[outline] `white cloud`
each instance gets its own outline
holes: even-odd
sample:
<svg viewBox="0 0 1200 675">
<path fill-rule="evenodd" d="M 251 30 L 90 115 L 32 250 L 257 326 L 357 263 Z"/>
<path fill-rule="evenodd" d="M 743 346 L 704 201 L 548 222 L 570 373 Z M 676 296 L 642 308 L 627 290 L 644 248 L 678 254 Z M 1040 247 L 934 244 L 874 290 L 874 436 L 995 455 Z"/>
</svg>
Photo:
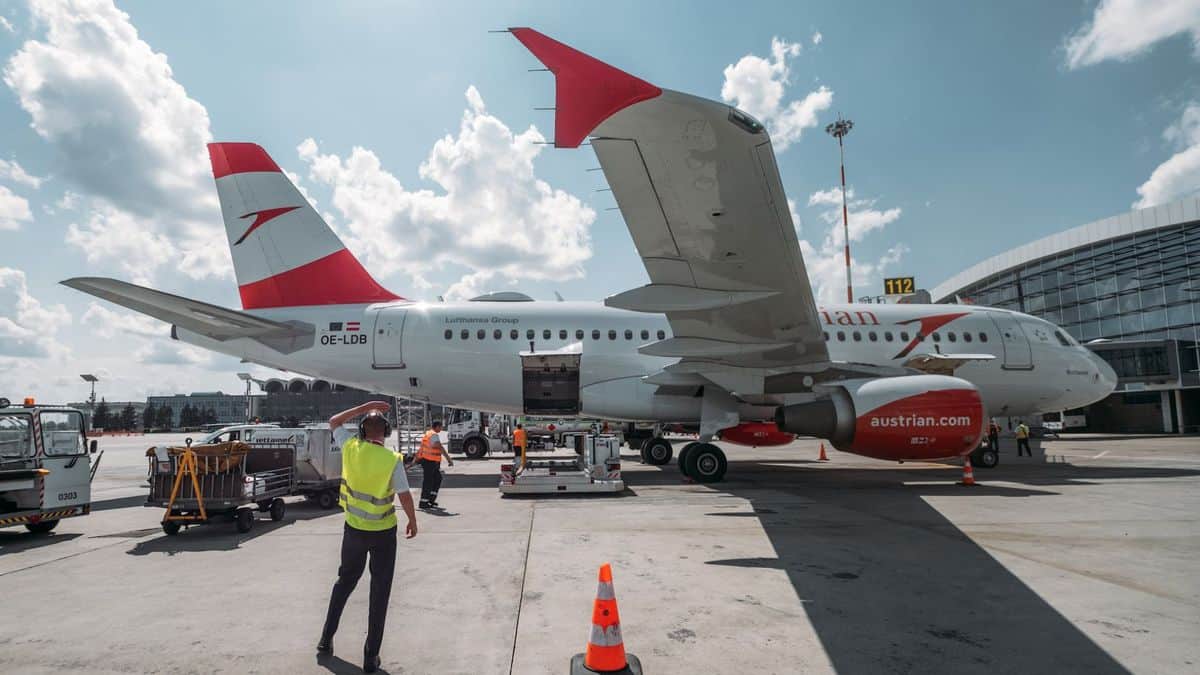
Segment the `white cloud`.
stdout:
<svg viewBox="0 0 1200 675">
<path fill-rule="evenodd" d="M 15 194 L 5 186 L 0 185 L 0 231 L 19 229 L 20 223 L 32 220 L 32 214 L 27 200 L 20 196 Z"/>
<path fill-rule="evenodd" d="M 31 128 L 51 146 L 55 172 L 85 198 L 99 214 L 67 239 L 77 246 L 101 245 L 96 249 L 83 248 L 91 261 L 118 262 L 128 267 L 131 254 L 137 260 L 143 279 L 168 259 L 182 259 L 178 269 L 195 278 L 231 275 L 228 252 L 212 243 L 223 239 L 205 145 L 212 138 L 207 112 L 175 79 L 165 56 L 140 39 L 127 14 L 118 10 L 110 0 L 50 0 L 31 4 L 36 25 L 45 30 L 43 38 L 26 41 L 4 66 L 3 78 L 31 119 Z M 119 235 L 130 237 L 132 243 L 114 244 L 103 241 Z"/>
<path fill-rule="evenodd" d="M 846 286 L 841 191 L 838 186 L 827 190 L 819 190 L 809 195 L 808 206 L 817 209 L 819 218 L 826 226 L 822 239 L 816 245 L 802 237 L 800 243 L 810 281 L 819 302 L 844 302 Z M 875 209 L 877 200 L 856 198 L 854 190 L 850 187 L 847 191 L 848 218 L 851 243 L 862 241 L 869 233 L 883 228 L 899 219 L 902 213 L 901 208 Z M 897 264 L 909 248 L 903 244 L 896 244 L 876 260 L 868 261 L 851 257 L 852 279 L 856 297 L 872 294 L 879 278 L 886 269 Z"/>
<path fill-rule="evenodd" d="M 1176 150 L 1175 154 L 1157 167 L 1143 184 L 1136 189 L 1141 198 L 1133 204 L 1134 208 L 1144 208 L 1168 202 L 1200 189 L 1200 102 L 1192 102 L 1187 106 L 1179 119 L 1164 131 L 1163 136 L 1167 143 Z"/>
<path fill-rule="evenodd" d="M 750 54 L 724 69 L 724 80 L 721 91 L 722 99 L 757 118 L 766 125 L 776 151 L 781 152 L 800 139 L 804 130 L 816 126 L 818 122 L 817 115 L 832 106 L 833 92 L 824 85 L 809 93 L 802 99 L 783 103 L 790 76 L 789 59 L 798 56 L 802 50 L 801 44 L 785 42 L 777 38 L 772 38 L 770 59 Z"/>
<path fill-rule="evenodd" d="M 811 41 L 814 46 L 819 45 L 823 42 L 823 36 L 821 32 L 817 31 L 812 36 Z"/>
<path fill-rule="evenodd" d="M 43 179 L 29 174 L 18 162 L 0 159 L 0 180 L 7 180 L 17 184 L 21 184 L 36 189 L 40 187 Z"/>
<path fill-rule="evenodd" d="M 1146 52 L 1157 42 L 1181 34 L 1189 35 L 1196 55 L 1200 58 L 1200 0 L 1103 0 L 1095 9 L 1091 22 L 1081 27 L 1064 41 L 1064 47 L 1067 67 L 1076 69 L 1111 59 L 1122 61 L 1131 59 Z"/>
<path fill-rule="evenodd" d="M 2 28 L 10 33 L 16 33 L 15 28 L 9 20 L 5 16 L 0 15 L 0 28 Z"/>
<path fill-rule="evenodd" d="M 583 263 L 592 256 L 589 228 L 595 217 L 595 211 L 570 194 L 536 177 L 533 165 L 545 139 L 534 126 L 516 135 L 499 119 L 488 113 L 480 93 L 472 86 L 465 92 L 468 103 L 456 135 L 447 135 L 436 142 L 419 170 L 419 176 L 436 184 L 439 190 L 407 190 L 371 150 L 355 146 L 347 157 L 322 153 L 311 137 L 298 146 L 299 157 L 309 165 L 309 178 L 332 187 L 332 204 L 344 222 L 343 234 L 348 246 L 373 270 L 386 275 L 406 273 L 417 287 L 429 287 L 428 274 L 445 266 L 460 266 L 470 270 L 447 292 L 458 295 L 476 292 L 478 285 L 499 276 L 507 279 L 562 280 L 583 277 Z"/>
<path fill-rule="evenodd" d="M 66 350 L 57 340 L 56 335 L 59 329 L 71 323 L 71 316 L 63 305 L 45 305 L 29 294 L 24 271 L 0 266 L 0 355 L 12 357 L 42 357 L 65 354 Z"/>
<path fill-rule="evenodd" d="M 214 360 L 213 354 L 186 344 L 160 339 L 149 341 L 142 347 L 135 351 L 134 358 L 139 362 L 145 364 L 183 366 L 210 366 Z"/>
</svg>

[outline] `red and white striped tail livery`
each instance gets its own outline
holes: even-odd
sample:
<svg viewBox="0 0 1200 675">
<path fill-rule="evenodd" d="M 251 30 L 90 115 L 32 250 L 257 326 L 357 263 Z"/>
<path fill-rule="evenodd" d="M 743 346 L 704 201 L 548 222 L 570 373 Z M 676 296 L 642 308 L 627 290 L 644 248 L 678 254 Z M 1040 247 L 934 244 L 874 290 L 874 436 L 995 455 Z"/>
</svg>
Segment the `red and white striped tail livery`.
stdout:
<svg viewBox="0 0 1200 675">
<path fill-rule="evenodd" d="M 208 147 L 242 303 L 244 309 L 383 302 L 402 299 L 379 285 L 350 252 L 264 150 L 254 143 L 212 143 Z"/>
</svg>

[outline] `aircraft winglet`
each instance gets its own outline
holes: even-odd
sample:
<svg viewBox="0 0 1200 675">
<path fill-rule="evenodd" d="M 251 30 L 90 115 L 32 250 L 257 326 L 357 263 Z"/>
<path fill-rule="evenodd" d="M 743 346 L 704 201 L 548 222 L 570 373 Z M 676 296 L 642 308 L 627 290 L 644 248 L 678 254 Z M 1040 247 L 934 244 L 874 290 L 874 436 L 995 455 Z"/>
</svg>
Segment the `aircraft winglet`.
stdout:
<svg viewBox="0 0 1200 675">
<path fill-rule="evenodd" d="M 526 27 L 515 27 L 508 29 L 556 76 L 555 146 L 561 148 L 575 148 L 602 122 L 619 111 L 638 102 L 660 96 L 662 89 Z"/>
</svg>

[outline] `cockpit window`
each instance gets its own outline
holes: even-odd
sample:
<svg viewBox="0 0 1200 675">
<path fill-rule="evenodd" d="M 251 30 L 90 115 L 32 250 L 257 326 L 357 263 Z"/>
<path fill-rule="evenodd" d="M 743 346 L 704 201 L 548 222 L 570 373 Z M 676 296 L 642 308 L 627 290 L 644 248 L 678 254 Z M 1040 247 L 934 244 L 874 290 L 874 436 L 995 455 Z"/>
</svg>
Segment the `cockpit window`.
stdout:
<svg viewBox="0 0 1200 675">
<path fill-rule="evenodd" d="M 760 122 L 748 114 L 735 108 L 730 108 L 729 119 L 730 121 L 752 134 L 757 134 L 763 131 L 764 127 Z"/>
<path fill-rule="evenodd" d="M 1055 330 L 1054 334 L 1061 346 L 1068 347 L 1075 346 L 1077 343 L 1061 330 Z"/>
</svg>

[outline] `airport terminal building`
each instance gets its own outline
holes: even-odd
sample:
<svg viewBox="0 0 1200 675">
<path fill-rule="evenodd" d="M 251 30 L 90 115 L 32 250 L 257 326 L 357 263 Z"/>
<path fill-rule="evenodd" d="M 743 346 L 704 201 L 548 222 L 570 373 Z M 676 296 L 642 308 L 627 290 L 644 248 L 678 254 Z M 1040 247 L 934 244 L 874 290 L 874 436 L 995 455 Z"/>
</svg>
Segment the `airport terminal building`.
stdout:
<svg viewBox="0 0 1200 675">
<path fill-rule="evenodd" d="M 1116 393 L 1084 411 L 1087 431 L 1180 433 L 1200 431 L 1200 369 L 1198 365 L 1200 338 L 1200 197 L 1190 197 L 1172 203 L 1122 214 L 1084 225 L 1029 243 L 978 263 L 931 290 L 933 302 L 948 303 L 962 302 L 1010 309 L 1038 316 L 1059 325 L 1110 363 L 1120 378 Z"/>
</svg>

